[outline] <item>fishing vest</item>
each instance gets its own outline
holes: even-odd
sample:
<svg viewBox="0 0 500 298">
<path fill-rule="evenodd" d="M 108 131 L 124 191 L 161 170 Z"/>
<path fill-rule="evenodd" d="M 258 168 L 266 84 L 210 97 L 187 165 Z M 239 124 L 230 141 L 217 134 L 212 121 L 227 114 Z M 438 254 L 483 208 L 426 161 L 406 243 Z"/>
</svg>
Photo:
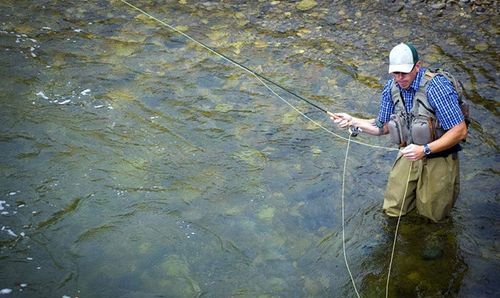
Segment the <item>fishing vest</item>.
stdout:
<svg viewBox="0 0 500 298">
<path fill-rule="evenodd" d="M 413 105 L 409 113 L 406 111 L 405 104 L 401 93 L 396 83 L 392 82 L 391 91 L 392 99 L 394 106 L 394 111 L 388 124 L 390 137 L 392 141 L 402 147 L 412 144 L 423 145 L 427 144 L 441 137 L 445 132 L 438 120 L 433 109 L 429 103 L 426 92 L 427 84 L 437 73 L 426 70 L 421 80 L 413 99 Z"/>
</svg>

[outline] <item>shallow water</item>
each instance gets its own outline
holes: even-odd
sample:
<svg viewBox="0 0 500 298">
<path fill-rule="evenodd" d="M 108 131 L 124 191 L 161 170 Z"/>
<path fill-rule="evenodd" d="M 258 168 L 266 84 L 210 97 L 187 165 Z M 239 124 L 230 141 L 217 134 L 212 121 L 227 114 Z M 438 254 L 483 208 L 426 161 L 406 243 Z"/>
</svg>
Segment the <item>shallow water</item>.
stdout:
<svg viewBox="0 0 500 298">
<path fill-rule="evenodd" d="M 341 191 L 346 142 L 328 133 L 300 115 L 248 73 L 119 1 L 13 1 L 0 2 L 0 76 L 1 92 L 0 167 L 0 287 L 12 297 L 232 297 L 356 297 L 342 255 Z M 307 10 L 299 2 L 271 1 L 192 2 L 182 1 L 134 1 L 140 8 L 259 73 L 332 111 L 351 111 L 366 118 L 377 112 L 379 92 L 386 79 L 386 54 L 395 43 L 411 39 L 429 67 L 445 67 L 460 77 L 471 105 L 473 121 L 462 155 L 462 191 L 449 223 L 431 226 L 415 215 L 404 217 L 401 224 L 391 276 L 389 297 L 493 297 L 499 295 L 498 190 L 498 65 L 495 17 L 454 10 L 437 20 L 416 9 L 421 28 L 409 27 L 408 10 L 403 10 L 396 19 L 384 3 L 345 2 L 320 3 Z M 396 153 L 351 142 L 346 173 L 345 205 L 347 253 L 354 279 L 362 297 L 384 297 L 395 225 L 383 216 L 380 209 L 387 175 Z M 316 122 L 344 137 L 348 134 L 334 127 L 323 113 L 276 87 L 272 89 Z M 359 136 L 356 140 L 375 145 L 390 146 L 387 139 Z"/>
</svg>

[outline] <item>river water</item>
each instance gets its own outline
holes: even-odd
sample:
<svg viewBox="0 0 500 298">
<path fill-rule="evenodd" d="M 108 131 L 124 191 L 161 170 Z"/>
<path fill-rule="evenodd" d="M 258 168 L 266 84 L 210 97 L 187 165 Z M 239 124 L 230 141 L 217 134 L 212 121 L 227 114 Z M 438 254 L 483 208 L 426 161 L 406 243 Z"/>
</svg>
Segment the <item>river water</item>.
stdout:
<svg viewBox="0 0 500 298">
<path fill-rule="evenodd" d="M 357 297 L 344 261 L 342 246 L 342 181 L 345 177 L 345 237 L 348 262 L 360 297 L 384 297 L 395 227 L 380 211 L 388 173 L 396 152 L 371 146 L 391 147 L 387 138 L 359 136 L 350 144 L 344 176 L 347 133 L 335 127 L 324 113 L 271 84 L 274 94 L 255 77 L 121 1 L 49 1 L 3 0 L 0 4 L 0 123 L 0 291 L 8 297 L 269 297 Z M 473 119 L 461 158 L 461 194 L 449 222 L 431 225 L 414 213 L 401 219 L 389 286 L 389 297 L 498 297 L 500 293 L 499 192 L 497 15 L 475 13 L 454 5 L 438 16 L 435 9 L 418 2 L 395 7 L 388 1 L 179 1 L 133 1 L 137 7 L 322 107 L 366 117 L 377 114 L 380 90 L 387 79 L 387 54 L 394 44 L 410 40 L 416 45 L 426 66 L 447 68 L 463 82 Z"/>
</svg>

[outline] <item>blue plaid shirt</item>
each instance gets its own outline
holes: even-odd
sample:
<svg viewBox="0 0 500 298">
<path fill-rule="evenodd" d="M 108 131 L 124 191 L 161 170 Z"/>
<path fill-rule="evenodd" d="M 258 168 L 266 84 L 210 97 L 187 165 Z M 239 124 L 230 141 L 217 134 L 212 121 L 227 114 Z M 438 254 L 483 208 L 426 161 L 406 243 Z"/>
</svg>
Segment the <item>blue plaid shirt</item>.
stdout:
<svg viewBox="0 0 500 298">
<path fill-rule="evenodd" d="M 442 75 L 437 75 L 427 83 L 427 95 L 429 103 L 435 112 L 438 120 L 441 124 L 444 130 L 448 130 L 465 120 L 458 102 L 458 95 L 452 83 Z M 390 116 L 394 113 L 394 106 L 391 93 L 391 87 L 394 82 L 394 77 L 386 83 L 383 89 L 378 120 L 381 123 L 386 123 L 390 120 Z M 414 80 L 407 90 L 399 88 L 404 99 L 406 111 L 409 112 L 413 106 L 413 98 L 419 86 L 426 69 L 422 67 L 416 76 Z"/>
</svg>

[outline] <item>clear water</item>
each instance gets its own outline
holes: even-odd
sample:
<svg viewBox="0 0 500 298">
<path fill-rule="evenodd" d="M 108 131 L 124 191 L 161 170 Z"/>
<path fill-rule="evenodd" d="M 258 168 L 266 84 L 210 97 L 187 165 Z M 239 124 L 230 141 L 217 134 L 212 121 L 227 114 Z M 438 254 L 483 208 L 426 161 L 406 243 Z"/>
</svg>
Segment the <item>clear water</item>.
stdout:
<svg viewBox="0 0 500 298">
<path fill-rule="evenodd" d="M 5 1 L 0 2 L 0 121 L 0 290 L 10 292 L 6 297 L 282 297 L 356 297 L 342 256 L 341 188 L 346 142 L 327 133 L 293 110 L 250 75 L 119 1 Z M 348 111 L 367 118 L 377 113 L 380 88 L 386 80 L 386 56 L 393 44 L 412 39 L 428 67 L 446 67 L 463 80 L 474 118 L 461 158 L 462 191 L 449 224 L 430 225 L 414 214 L 402 219 L 390 285 L 390 297 L 493 297 L 499 295 L 498 188 L 498 69 L 496 16 L 476 15 L 455 9 L 441 19 L 404 9 L 397 19 L 385 3 L 340 1 L 319 3 L 309 10 L 301 10 L 303 2 L 271 1 L 135 1 L 135 5 L 249 67 L 332 111 Z M 346 241 L 349 263 L 362 297 L 384 297 L 395 223 L 387 220 L 380 211 L 385 183 L 395 152 L 351 143 L 346 176 Z M 308 116 L 338 134 L 347 135 L 333 126 L 325 114 L 278 89 L 274 90 Z M 390 146 L 387 139 L 358 136 L 358 140 L 375 145 Z M 413 26 L 416 17 L 422 26 Z"/>
</svg>

